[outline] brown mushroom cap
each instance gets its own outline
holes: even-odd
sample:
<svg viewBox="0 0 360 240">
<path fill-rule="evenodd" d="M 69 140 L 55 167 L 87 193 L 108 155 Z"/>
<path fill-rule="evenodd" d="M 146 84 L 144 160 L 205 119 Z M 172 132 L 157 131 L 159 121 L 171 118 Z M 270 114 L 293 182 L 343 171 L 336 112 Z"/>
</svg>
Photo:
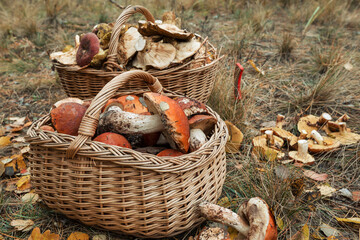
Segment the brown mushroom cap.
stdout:
<svg viewBox="0 0 360 240">
<path fill-rule="evenodd" d="M 181 108 L 176 101 L 166 96 L 156 93 L 144 93 L 144 98 L 150 112 L 154 114 L 158 114 L 160 117 L 165 129 L 164 134 L 169 143 L 172 148 L 177 149 L 184 153 L 188 152 L 189 148 L 189 142 L 190 132 L 189 123 L 187 118 L 184 112 Z"/>
<path fill-rule="evenodd" d="M 217 122 L 216 118 L 210 115 L 195 115 L 189 119 L 190 130 L 191 129 L 201 129 L 206 135 L 210 133 L 214 128 L 214 127 Z"/>
<path fill-rule="evenodd" d="M 179 156 L 183 155 L 183 153 L 173 149 L 166 149 L 157 154 L 157 156 L 171 156 L 176 157 L 174 156 Z"/>
<path fill-rule="evenodd" d="M 228 129 L 229 133 L 229 138 L 227 142 L 225 147 L 225 151 L 228 153 L 234 153 L 239 152 L 240 147 L 243 140 L 243 134 L 235 125 L 228 121 L 225 121 L 225 123 Z"/>
<path fill-rule="evenodd" d="M 163 36 L 175 39 L 186 40 L 190 40 L 194 35 L 195 34 L 186 31 L 179 28 L 175 25 L 167 23 L 157 24 L 150 22 L 145 22 L 147 23 L 140 22 L 139 25 L 138 31 L 144 36 L 162 35 Z"/>
<path fill-rule="evenodd" d="M 58 132 L 75 136 L 79 135 L 78 134 L 78 130 L 83 117 L 85 113 L 87 108 L 84 106 L 80 104 L 72 102 L 68 103 L 64 103 L 57 107 L 51 110 L 51 120 L 53 125 Z"/>
<path fill-rule="evenodd" d="M 207 108 L 206 108 L 205 104 L 202 103 L 194 99 L 186 97 L 178 97 L 174 99 L 180 106 L 184 112 L 187 117 L 189 118 L 193 115 L 198 114 L 208 114 Z"/>
<path fill-rule="evenodd" d="M 267 137 L 265 133 L 264 135 L 258 136 L 253 138 L 252 143 L 254 147 L 259 146 L 267 146 L 267 140 Z M 276 136 L 274 136 L 274 146 L 268 146 L 269 147 L 273 148 L 278 150 L 279 148 L 280 150 L 284 143 L 284 141 L 282 139 Z"/>
<path fill-rule="evenodd" d="M 261 159 L 265 159 L 271 161 L 273 161 L 284 156 L 283 155 L 280 151 L 281 147 L 283 146 L 284 142 L 281 138 L 272 135 L 273 145 L 269 144 L 269 140 L 267 134 L 259 136 L 253 138 L 252 142 L 253 146 L 252 153 L 257 157 Z"/>
<path fill-rule="evenodd" d="M 308 153 L 308 141 L 306 140 L 298 140 L 298 151 L 290 151 L 289 153 L 289 157 L 297 162 L 308 165 L 311 165 L 315 163 L 315 159 Z"/>
<path fill-rule="evenodd" d="M 345 122 L 341 122 L 337 125 L 339 125 L 340 132 L 330 132 L 328 135 L 333 138 L 340 142 L 341 145 L 349 145 L 354 144 L 358 142 L 360 142 L 360 135 L 352 132 L 349 132 L 346 127 L 346 123 Z"/>
<path fill-rule="evenodd" d="M 308 148 L 309 150 L 309 152 L 316 153 L 326 152 L 334 150 L 340 147 L 340 142 L 335 139 L 328 137 L 323 137 L 323 145 L 319 144 L 313 140 L 308 140 L 309 144 Z"/>
<path fill-rule="evenodd" d="M 102 142 L 110 145 L 114 145 L 126 148 L 130 148 L 131 150 L 131 146 L 130 144 L 125 137 L 119 134 L 114 133 L 110 132 L 106 132 L 101 134 L 94 139 L 92 140 L 95 141 Z"/>
<path fill-rule="evenodd" d="M 317 123 L 320 118 L 313 115 L 308 115 L 299 119 L 297 126 L 300 133 L 303 129 L 304 130 L 308 133 L 307 138 L 310 138 L 311 131 L 313 130 L 317 130 L 319 129 L 319 125 L 318 127 Z"/>
<path fill-rule="evenodd" d="M 87 65 L 90 64 L 93 58 L 99 51 L 100 47 L 100 43 L 98 38 L 96 34 L 92 33 L 87 33 L 81 37 L 80 45 L 77 51 L 76 56 L 76 61 L 79 66 L 82 67 Z"/>
</svg>

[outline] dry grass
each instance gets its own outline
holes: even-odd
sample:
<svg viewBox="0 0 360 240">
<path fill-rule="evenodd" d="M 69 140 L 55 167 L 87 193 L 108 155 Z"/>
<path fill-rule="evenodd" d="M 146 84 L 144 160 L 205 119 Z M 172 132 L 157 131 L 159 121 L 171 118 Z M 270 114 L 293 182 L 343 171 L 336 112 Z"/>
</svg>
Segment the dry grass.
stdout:
<svg viewBox="0 0 360 240">
<path fill-rule="evenodd" d="M 360 131 L 360 65 L 359 37 L 360 25 L 359 6 L 354 1 L 324 0 L 280 1 L 211 0 L 151 1 L 116 1 L 122 4 L 141 4 L 146 6 L 158 19 L 165 10 L 173 9 L 182 19 L 183 27 L 209 37 L 210 41 L 226 56 L 217 77 L 213 93 L 208 104 L 224 118 L 237 125 L 245 134 L 244 143 L 239 154 L 228 154 L 228 176 L 222 194 L 234 201 L 231 207 L 234 211 L 242 201 L 252 196 L 260 196 L 268 202 L 277 218 L 285 223 L 279 230 L 281 239 L 290 239 L 306 222 L 310 227 L 311 233 L 315 233 L 319 224 L 326 223 L 340 230 L 344 239 L 355 239 L 358 233 L 337 223 L 334 217 L 359 217 L 359 204 L 339 196 L 309 200 L 304 192 L 294 197 L 296 179 L 302 179 L 302 169 L 287 164 L 288 178 L 283 178 L 278 174 L 281 165 L 276 162 L 260 162 L 251 157 L 251 138 L 258 134 L 261 123 L 274 120 L 278 113 L 284 114 L 288 123 L 285 128 L 297 134 L 296 119 L 305 114 L 320 114 L 327 111 L 335 118 L 346 112 L 351 118 L 349 125 L 355 131 Z M 3 107 L 0 119 L 6 119 L 8 115 L 17 116 L 27 115 L 34 119 L 49 110 L 49 106 L 56 100 L 65 96 L 58 81 L 54 77 L 46 51 L 60 49 L 67 44 L 73 44 L 73 35 L 87 31 L 98 22 L 114 21 L 121 11 L 108 1 L 67 1 L 51 0 L 15 1 L 5 0 L 0 3 L 0 65 L 1 93 L 0 100 Z M 15 232 L 8 226 L 9 220 L 21 212 L 27 217 L 35 219 L 37 224 L 44 230 L 48 228 L 65 236 L 76 229 L 93 235 L 99 232 L 54 213 L 40 205 L 28 206 L 9 206 L 8 201 L 17 201 L 12 195 L 1 193 L 0 213 L 3 218 L 0 224 L 0 231 L 25 239 L 26 234 Z M 338 189 L 347 188 L 352 191 L 360 190 L 360 168 L 359 145 L 333 153 L 316 156 L 316 165 L 305 168 L 321 173 L 329 173 L 326 183 Z M 243 99 L 234 101 L 235 62 L 241 63 L 245 68 L 241 87 Z M 304 188 L 314 190 L 317 182 L 303 178 Z M 255 64 L 265 72 L 264 76 L 254 70 L 247 60 L 253 60 Z M 344 68 L 344 63 L 352 63 L 353 69 L 349 70 Z M 108 239 L 120 239 L 106 231 Z M 312 19 L 311 17 L 318 6 L 320 11 Z M 42 214 L 37 218 L 33 215 L 36 210 Z M 142 16 L 137 15 L 130 20 L 134 22 Z M 188 239 L 182 235 L 176 239 Z M 20 105 L 20 100 L 27 102 Z"/>
</svg>

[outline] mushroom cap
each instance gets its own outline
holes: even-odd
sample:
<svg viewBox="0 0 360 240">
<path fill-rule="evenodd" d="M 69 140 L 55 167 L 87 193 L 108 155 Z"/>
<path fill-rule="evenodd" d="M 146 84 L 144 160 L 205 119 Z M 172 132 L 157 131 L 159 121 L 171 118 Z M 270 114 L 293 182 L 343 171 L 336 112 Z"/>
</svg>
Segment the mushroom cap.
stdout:
<svg viewBox="0 0 360 240">
<path fill-rule="evenodd" d="M 120 107 L 120 104 L 116 98 L 112 98 L 114 99 L 109 99 L 105 105 L 102 109 L 101 112 L 103 112 L 107 111 L 109 107 L 116 105 Z"/>
<path fill-rule="evenodd" d="M 269 128 L 264 128 L 260 129 L 261 133 L 263 133 L 268 130 L 272 130 L 275 136 L 277 136 L 283 139 L 284 140 L 290 141 L 296 136 L 290 132 L 278 127 L 271 127 Z"/>
<path fill-rule="evenodd" d="M 119 41 L 117 58 L 120 63 L 126 65 L 130 58 L 135 55 L 136 51 L 137 53 L 135 46 L 136 44 L 142 36 L 141 35 L 135 27 L 131 27 L 120 37 Z"/>
<path fill-rule="evenodd" d="M 341 145 L 350 145 L 354 144 L 358 142 L 360 142 L 360 135 L 352 132 L 349 132 L 346 127 L 345 128 L 344 132 L 330 132 L 328 135 L 333 138 L 334 138 L 338 141 L 339 141 Z"/>
<path fill-rule="evenodd" d="M 331 135 L 331 133 L 335 132 L 339 132 L 340 130 L 340 128 L 339 123 L 341 123 L 337 121 L 333 122 L 335 121 L 329 121 L 325 127 L 324 128 L 324 132 L 325 130 L 326 134 Z M 345 129 L 349 132 L 351 132 L 351 129 L 347 128 Z"/>
<path fill-rule="evenodd" d="M 183 63 L 184 60 L 192 56 L 199 50 L 201 46 L 201 42 L 197 38 L 193 38 L 189 41 L 176 43 L 178 44 L 175 45 L 176 51 L 177 49 L 175 58 L 173 61 L 173 63 Z"/>
<path fill-rule="evenodd" d="M 86 107 L 80 104 L 72 102 L 68 102 L 70 103 L 64 103 L 57 107 L 51 110 L 50 114 L 52 123 L 56 130 L 60 133 L 68 134 L 70 135 L 77 136 L 78 134 L 78 130 L 83 117 L 87 109 Z"/>
<path fill-rule="evenodd" d="M 326 152 L 331 151 L 340 147 L 340 142 L 335 139 L 328 137 L 324 137 L 323 135 L 323 145 L 318 144 L 313 140 L 308 140 L 308 148 L 309 152 L 315 153 Z"/>
<path fill-rule="evenodd" d="M 259 146 L 267 146 L 267 139 L 266 135 L 262 135 L 253 138 L 252 143 L 254 147 Z M 276 136 L 274 136 L 275 144 L 276 145 L 272 147 L 278 150 L 279 148 L 280 150 L 284 143 L 284 141 L 282 139 Z"/>
<path fill-rule="evenodd" d="M 206 135 L 210 133 L 214 128 L 217 122 L 216 118 L 210 115 L 193 115 L 189 120 L 190 129 L 201 129 Z"/>
<path fill-rule="evenodd" d="M 76 54 L 76 61 L 79 66 L 82 67 L 87 65 L 90 64 L 94 56 L 99 52 L 100 46 L 100 42 L 96 34 L 92 33 L 87 33 L 81 37 L 80 44 Z"/>
<path fill-rule="evenodd" d="M 297 151 L 290 151 L 289 153 L 289 157 L 297 162 L 298 162 L 308 165 L 312 165 L 316 162 L 315 161 L 314 157 L 309 154 L 308 153 L 304 156 L 299 155 Z"/>
<path fill-rule="evenodd" d="M 67 49 L 68 47 L 66 46 L 64 50 L 59 52 L 54 52 L 50 54 L 50 58 L 52 61 L 56 61 L 64 65 L 75 65 L 77 64 L 76 59 L 76 54 L 80 44 L 80 39 L 79 35 L 76 35 L 75 38 L 75 47 L 70 46 L 70 48 L 71 49 Z"/>
<path fill-rule="evenodd" d="M 60 100 L 53 104 L 53 108 L 59 107 L 61 104 L 66 103 L 70 103 L 72 102 L 77 103 L 82 105 L 83 103 L 84 105 L 84 101 L 78 98 L 68 97 L 70 98 L 67 98 Z"/>
<path fill-rule="evenodd" d="M 300 133 L 303 129 L 304 130 L 308 133 L 307 138 L 310 138 L 310 133 L 311 135 L 312 130 L 317 130 L 319 129 L 319 125 L 318 127 L 317 123 L 320 118 L 313 115 L 308 115 L 303 117 L 298 121 L 297 128 L 298 126 L 298 130 Z"/>
<path fill-rule="evenodd" d="M 148 112 L 148 109 L 143 98 L 135 95 L 125 95 L 118 98 L 117 99 L 118 101 L 121 105 L 122 110 L 138 114 L 142 114 Z"/>
<path fill-rule="evenodd" d="M 176 101 L 164 95 L 156 93 L 148 92 L 150 93 L 144 93 L 144 98 L 150 112 L 154 114 L 158 114 L 160 117 L 165 129 L 164 134 L 169 143 L 172 148 L 177 149 L 184 153 L 188 152 L 189 148 L 189 142 L 190 132 L 189 123 L 187 118 L 184 112 L 181 108 Z"/>
<path fill-rule="evenodd" d="M 239 152 L 240 147 L 243 140 L 243 134 L 235 125 L 228 121 L 225 121 L 225 123 L 228 129 L 229 133 L 229 138 L 227 142 L 225 147 L 225 151 L 228 153 L 234 153 Z"/>
<path fill-rule="evenodd" d="M 139 23 L 139 26 L 138 31 L 144 36 L 162 35 L 163 36 L 175 39 L 186 40 L 190 40 L 194 35 L 195 34 L 186 31 L 179 28 L 175 25 L 167 23 L 157 24 L 147 21 L 149 22 L 143 23 L 144 22 Z"/>
<path fill-rule="evenodd" d="M 189 118 L 193 115 L 198 114 L 208 114 L 208 111 L 205 105 L 205 104 L 202 103 L 194 99 L 186 97 L 178 97 L 174 99 L 180 106 L 184 112 L 187 117 Z"/>
<path fill-rule="evenodd" d="M 146 45 L 143 51 L 138 52 L 135 59 L 134 59 L 132 63 L 134 67 L 139 68 L 145 70 L 149 67 L 151 67 L 162 70 L 163 69 L 167 68 L 174 59 L 176 55 L 176 50 L 174 46 L 168 43 L 158 42 L 153 42 L 147 41 Z"/>
<path fill-rule="evenodd" d="M 102 142 L 110 145 L 114 145 L 126 148 L 132 148 L 130 144 L 127 139 L 123 136 L 119 134 L 110 132 L 106 132 L 99 135 L 94 139 L 92 140 L 95 141 Z"/>
<path fill-rule="evenodd" d="M 157 154 L 157 156 L 173 156 L 171 157 L 179 156 L 183 155 L 183 153 L 173 149 L 166 149 Z"/>
</svg>

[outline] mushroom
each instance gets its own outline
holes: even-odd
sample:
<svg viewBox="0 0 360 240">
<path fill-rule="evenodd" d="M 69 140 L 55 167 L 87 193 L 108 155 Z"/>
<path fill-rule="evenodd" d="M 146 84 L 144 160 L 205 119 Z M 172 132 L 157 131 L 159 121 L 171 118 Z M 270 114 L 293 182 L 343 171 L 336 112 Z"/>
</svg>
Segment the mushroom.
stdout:
<svg viewBox="0 0 360 240">
<path fill-rule="evenodd" d="M 294 136 L 291 140 L 290 139 L 289 146 L 293 149 L 297 149 L 298 147 L 298 140 L 305 139 L 306 139 L 308 134 L 305 130 L 301 130 L 300 135 L 299 137 Z"/>
<path fill-rule="evenodd" d="M 296 136 L 288 131 L 284 130 L 283 128 L 285 116 L 278 114 L 277 117 L 276 122 L 276 126 L 274 127 L 269 127 L 260 129 L 261 133 L 265 133 L 265 131 L 269 130 L 273 131 L 274 135 L 275 135 L 283 139 L 283 140 L 287 140 L 289 142 L 295 138 L 296 138 Z"/>
<path fill-rule="evenodd" d="M 148 22 L 140 21 L 139 20 L 139 24 L 138 31 L 144 36 L 148 36 L 159 35 L 175 39 L 184 40 L 189 40 L 193 38 L 194 34 L 186 31 L 179 28 L 175 25 L 174 24 L 164 23 L 158 24 L 147 21 Z"/>
<path fill-rule="evenodd" d="M 225 146 L 225 151 L 228 153 L 235 153 L 239 152 L 240 147 L 243 140 L 243 134 L 235 125 L 228 121 L 225 121 L 225 123 L 228 129 L 229 133 L 229 138 Z"/>
<path fill-rule="evenodd" d="M 315 130 L 314 129 L 311 133 L 311 137 L 316 141 L 310 140 L 308 141 L 309 145 L 308 147 L 309 151 L 309 152 L 316 153 L 325 152 L 333 150 L 339 147 L 340 146 L 340 142 L 332 138 L 328 137 L 324 137 L 320 135 L 320 133 Z"/>
<path fill-rule="evenodd" d="M 106 105 L 104 111 L 105 111 L 110 107 L 116 105 L 114 106 L 119 106 L 123 111 L 130 112 L 138 114 L 143 114 L 148 112 L 148 109 L 143 98 L 135 95 L 125 95 L 115 99 L 110 99 Z"/>
<path fill-rule="evenodd" d="M 289 157 L 297 162 L 299 162 L 307 165 L 311 165 L 315 163 L 315 159 L 308 153 L 308 141 L 306 140 L 298 140 L 298 151 L 290 151 L 289 153 Z"/>
<path fill-rule="evenodd" d="M 81 67 L 85 66 L 91 63 L 92 60 L 95 55 L 98 54 L 100 47 L 100 43 L 98 38 L 96 34 L 92 33 L 87 33 L 81 37 L 80 44 L 76 54 L 76 60 L 77 64 Z"/>
<path fill-rule="evenodd" d="M 77 64 L 76 59 L 76 54 L 80 44 L 80 39 L 79 35 L 76 35 L 75 38 L 75 45 L 74 49 L 72 46 L 69 50 L 65 51 L 63 50 L 64 51 L 54 52 L 50 54 L 50 58 L 52 61 L 56 61 L 64 65 L 75 65 Z"/>
<path fill-rule="evenodd" d="M 304 130 L 308 133 L 307 138 L 310 138 L 311 131 L 313 130 L 317 130 L 317 131 L 324 127 L 328 122 L 332 119 L 330 115 L 326 113 L 324 113 L 319 117 L 317 117 L 313 115 L 308 115 L 299 119 L 297 126 L 300 133 L 302 131 L 300 130 Z"/>
<path fill-rule="evenodd" d="M 168 43 L 158 42 L 151 42 L 147 41 L 146 45 L 143 51 L 138 52 L 135 59 L 133 61 L 132 65 L 137 68 L 139 68 L 145 70 L 149 67 L 151 67 L 162 70 L 163 69 L 167 68 L 174 59 L 176 55 L 176 50 L 174 46 Z"/>
<path fill-rule="evenodd" d="M 183 155 L 183 153 L 173 149 L 166 149 L 162 151 L 157 154 L 157 156 L 173 156 L 171 157 L 179 156 Z"/>
<path fill-rule="evenodd" d="M 51 110 L 50 114 L 52 123 L 56 130 L 60 133 L 68 134 L 70 135 L 77 136 L 78 134 L 78 130 L 83 117 L 84 116 L 87 109 L 86 107 L 80 104 L 73 102 L 66 102 Z"/>
<path fill-rule="evenodd" d="M 113 28 L 113 24 L 101 23 L 95 26 L 92 31 L 95 35 L 96 34 L 100 41 L 100 45 L 102 49 L 107 49 L 109 48 L 109 44 Z"/>
<path fill-rule="evenodd" d="M 205 105 L 205 104 L 202 103 L 194 99 L 186 97 L 178 97 L 174 99 L 180 106 L 183 111 L 184 111 L 185 115 L 189 118 L 193 115 L 200 114 L 208 114 L 208 111 Z"/>
<path fill-rule="evenodd" d="M 78 98 L 68 97 L 70 98 L 67 98 L 60 100 L 53 104 L 52 108 L 55 108 L 60 106 L 61 104 L 66 103 L 72 103 L 70 102 L 81 104 L 79 105 L 83 105 L 84 103 L 84 101 Z"/>
<path fill-rule="evenodd" d="M 231 240 L 230 235 L 228 232 L 221 228 L 217 227 L 213 227 L 211 228 L 205 227 L 200 233 L 197 239 L 198 240 Z"/>
<path fill-rule="evenodd" d="M 338 124 L 342 122 L 346 122 L 351 118 L 345 113 L 335 121 L 329 121 L 324 129 L 327 134 L 331 134 L 331 132 L 338 132 L 340 131 L 339 126 Z M 350 132 L 351 132 L 351 130 L 347 128 L 346 130 Z"/>
<path fill-rule="evenodd" d="M 46 131 L 55 132 L 54 128 L 48 125 L 44 125 L 40 127 L 40 129 Z"/>
<path fill-rule="evenodd" d="M 96 68 L 97 68 L 101 67 L 106 58 L 108 54 L 108 50 L 105 50 L 105 51 L 101 48 L 99 48 L 99 52 L 93 57 L 90 63 L 90 66 Z"/>
<path fill-rule="evenodd" d="M 132 56 L 134 56 L 137 51 L 135 46 L 139 40 L 139 39 L 143 37 L 141 35 L 135 27 L 131 27 L 119 38 L 118 52 L 117 57 L 120 64 L 126 65 L 129 60 Z"/>
<path fill-rule="evenodd" d="M 334 138 L 338 141 L 339 141 L 341 145 L 349 145 L 354 144 L 360 141 L 360 135 L 352 132 L 349 132 L 346 127 L 346 122 L 342 122 L 338 123 L 339 132 L 332 132 L 328 134 L 330 137 Z"/>
<path fill-rule="evenodd" d="M 274 161 L 275 159 L 279 159 L 283 158 L 284 155 L 280 150 L 284 143 L 282 139 L 278 137 L 273 135 L 273 131 L 271 130 L 267 130 L 266 132 L 265 130 L 265 135 L 257 136 L 259 137 L 254 137 L 252 141 L 253 146 L 252 153 L 253 153 L 255 157 L 259 157 L 261 159 L 265 159 L 270 161 Z"/>
<path fill-rule="evenodd" d="M 214 128 L 214 127 L 217 122 L 216 118 L 210 115 L 195 115 L 189 120 L 190 130 L 190 150 L 191 152 L 195 151 L 201 147 L 207 140 L 206 135 L 210 134 L 210 133 Z"/>
<path fill-rule="evenodd" d="M 196 38 L 194 37 L 189 41 L 183 42 L 179 42 L 175 44 L 176 51 L 176 55 L 174 61 L 173 59 L 172 63 L 183 63 L 185 59 L 186 59 L 192 56 L 199 50 L 201 46 L 201 42 Z"/>
<path fill-rule="evenodd" d="M 193 152 L 199 149 L 202 145 L 206 143 L 207 139 L 205 133 L 200 129 L 190 129 L 190 130 L 189 144 L 190 152 Z"/>
<path fill-rule="evenodd" d="M 274 217 L 265 201 L 258 197 L 254 197 L 245 202 L 241 205 L 237 214 L 229 209 L 211 203 L 205 202 L 200 203 L 199 207 L 202 215 L 208 220 L 221 223 L 231 227 L 235 229 L 239 232 L 239 237 L 246 237 L 247 239 L 258 240 L 273 240 L 277 239 L 277 228 Z"/>
<path fill-rule="evenodd" d="M 125 137 L 119 134 L 114 133 L 110 132 L 107 132 L 100 135 L 99 135 L 95 138 L 92 140 L 95 141 L 102 142 L 110 145 L 114 145 L 126 148 L 130 148 L 131 150 L 131 146 L 130 144 Z"/>
</svg>

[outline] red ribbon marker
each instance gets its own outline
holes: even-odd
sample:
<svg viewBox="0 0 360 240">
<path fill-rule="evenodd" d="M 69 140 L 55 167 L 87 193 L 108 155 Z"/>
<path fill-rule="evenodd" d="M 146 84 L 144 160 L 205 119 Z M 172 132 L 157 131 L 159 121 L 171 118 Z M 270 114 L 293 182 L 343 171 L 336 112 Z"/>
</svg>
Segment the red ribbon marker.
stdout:
<svg viewBox="0 0 360 240">
<path fill-rule="evenodd" d="M 236 78 L 235 77 L 235 82 L 234 91 L 235 99 L 238 100 L 242 99 L 241 90 L 241 80 L 244 69 L 242 65 L 240 63 L 236 63 L 235 71 L 235 75 L 236 77 L 236 73 L 239 69 L 240 70 L 237 81 L 236 82 Z"/>
</svg>

